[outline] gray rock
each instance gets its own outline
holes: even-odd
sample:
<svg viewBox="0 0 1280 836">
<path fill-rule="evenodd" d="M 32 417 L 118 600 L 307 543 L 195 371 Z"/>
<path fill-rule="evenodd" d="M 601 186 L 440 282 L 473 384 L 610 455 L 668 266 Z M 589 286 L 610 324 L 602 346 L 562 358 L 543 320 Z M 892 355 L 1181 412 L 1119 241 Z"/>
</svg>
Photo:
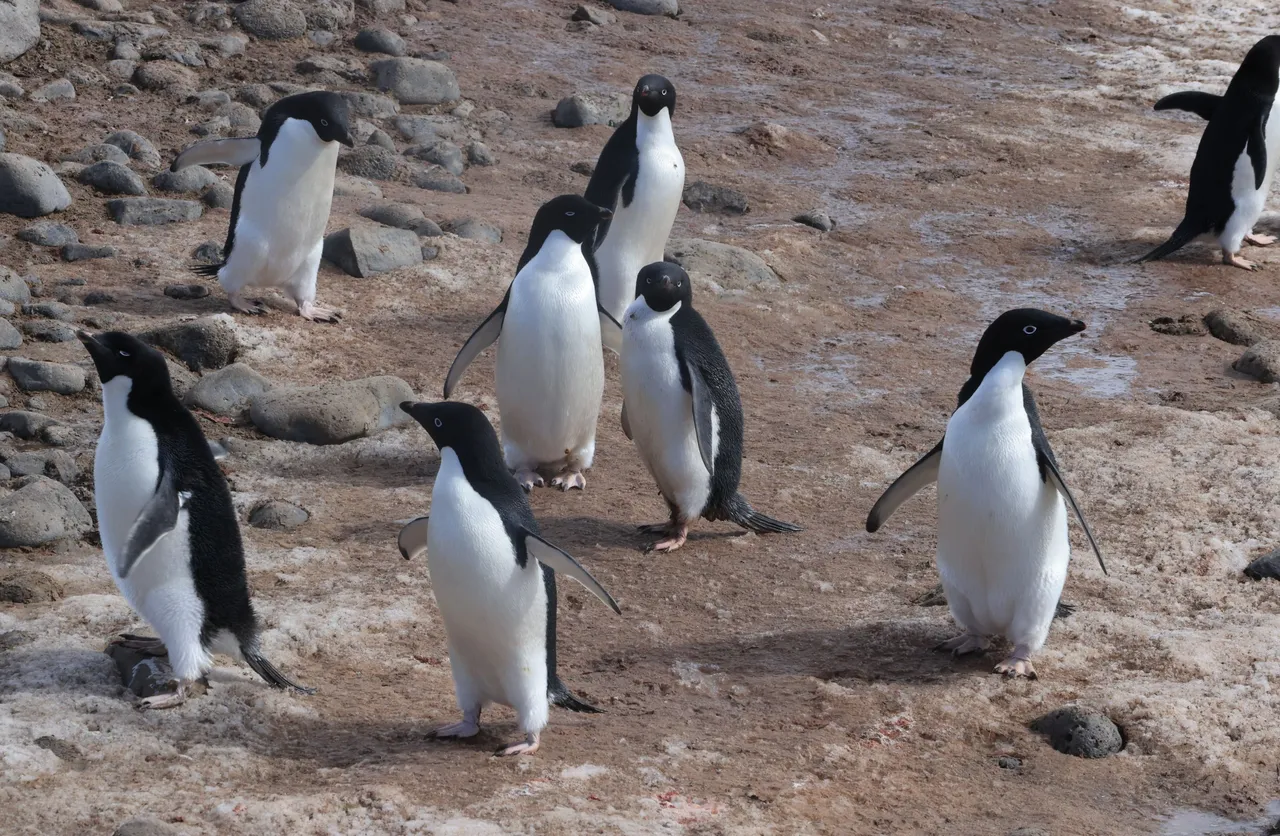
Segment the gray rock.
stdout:
<svg viewBox="0 0 1280 836">
<path fill-rule="evenodd" d="M 1280 340 L 1265 339 L 1252 345 L 1233 364 L 1232 369 L 1266 383 L 1274 383 L 1280 381 Z"/>
<path fill-rule="evenodd" d="M 103 143 L 88 146 L 72 155 L 65 156 L 62 160 L 81 163 L 88 165 L 105 160 L 119 163 L 123 165 L 129 165 L 130 157 L 121 149 L 114 145 Z"/>
<path fill-rule="evenodd" d="M 347 196 L 382 199 L 383 195 L 381 188 L 374 182 L 363 178 L 347 175 L 338 175 L 335 180 L 334 196 Z"/>
<path fill-rule="evenodd" d="M 617 19 L 616 16 L 609 12 L 584 5 L 580 5 L 575 10 L 571 16 L 571 21 L 585 21 L 595 25 L 601 26 L 615 23 Z"/>
<path fill-rule="evenodd" d="M 4 464 L 14 476 L 46 476 L 68 485 L 72 484 L 78 475 L 78 468 L 73 458 L 64 450 L 49 450 L 12 453 L 0 456 Z"/>
<path fill-rule="evenodd" d="M 22 604 L 51 602 L 59 600 L 65 596 L 64 588 L 50 575 L 36 570 L 19 569 L 0 574 L 0 602 L 18 603 Z"/>
<path fill-rule="evenodd" d="M 1251 346 L 1265 339 L 1266 335 L 1262 325 L 1243 314 L 1223 309 L 1214 309 L 1204 316 L 1204 324 L 1212 335 L 1220 340 L 1237 345 Z"/>
<path fill-rule="evenodd" d="M 323 257 L 352 276 L 364 277 L 391 270 L 420 263 L 422 259 L 417 234 L 409 230 L 369 225 L 362 225 L 332 233 L 324 238 Z"/>
<path fill-rule="evenodd" d="M 234 94 L 236 99 L 252 106 L 260 108 L 264 108 L 274 102 L 279 96 L 268 84 L 250 84 L 235 89 Z"/>
<path fill-rule="evenodd" d="M 113 295 L 105 291 L 91 291 L 84 296 L 83 301 L 83 305 L 90 306 L 113 303 L 117 300 Z"/>
<path fill-rule="evenodd" d="M 93 187 L 98 192 L 111 195 L 132 195 L 137 196 L 146 194 L 146 188 L 140 177 L 127 167 L 116 162 L 102 161 L 89 166 L 81 171 L 77 177 L 79 183 Z"/>
<path fill-rule="evenodd" d="M 223 263 L 224 259 L 223 249 L 222 245 L 215 241 L 211 240 L 202 243 L 196 247 L 192 254 L 194 260 L 199 264 L 205 264 L 210 265 Z"/>
<path fill-rule="evenodd" d="M 63 322 L 74 322 L 74 312 L 69 305 L 59 302 L 39 302 L 22 305 L 22 311 L 24 315 Z"/>
<path fill-rule="evenodd" d="M 552 114 L 553 125 L 564 128 L 575 128 L 594 124 L 615 125 L 625 120 L 629 114 L 631 101 L 631 94 L 611 94 L 607 95 L 587 94 L 574 94 L 560 100 Z"/>
<path fill-rule="evenodd" d="M 41 246 L 56 247 L 79 242 L 78 235 L 74 229 L 65 224 L 50 220 L 40 220 L 29 225 L 17 233 L 17 239 Z"/>
<path fill-rule="evenodd" d="M 683 194 L 683 201 L 686 206 L 694 211 L 724 214 L 744 214 L 749 211 L 747 199 L 743 193 L 731 188 L 713 185 L 704 181 L 695 181 L 686 185 Z"/>
<path fill-rule="evenodd" d="M 245 364 L 235 363 L 205 375 L 189 390 L 184 401 L 190 407 L 202 409 L 217 415 L 237 418 L 243 415 L 251 399 L 270 390 L 273 386 L 269 380 Z"/>
<path fill-rule="evenodd" d="M 200 45 L 191 39 L 168 38 L 146 44 L 141 51 L 142 57 L 148 61 L 166 60 L 189 67 L 198 68 L 206 66 L 206 60 Z"/>
<path fill-rule="evenodd" d="M 452 233 L 462 238 L 492 244 L 501 243 L 503 235 L 501 229 L 494 225 L 471 217 L 448 220 L 440 226 L 443 231 Z"/>
<path fill-rule="evenodd" d="M 485 144 L 479 141 L 473 141 L 467 145 L 466 150 L 467 159 L 471 165 L 480 166 L 490 166 L 495 165 L 497 161 L 492 152 Z"/>
<path fill-rule="evenodd" d="M 38 0 L 8 0 L 0 5 L 0 65 L 5 64 L 21 56 L 38 42 L 40 35 L 40 22 Z"/>
<path fill-rule="evenodd" d="M 830 232 L 835 228 L 836 224 L 826 213 L 818 210 L 812 210 L 795 215 L 791 220 L 809 226 L 824 232 Z"/>
<path fill-rule="evenodd" d="M 279 388 L 251 400 L 250 412 L 253 423 L 260 431 L 274 438 L 320 445 L 336 444 L 367 436 L 407 422 L 409 416 L 399 409 L 399 403 L 416 398 L 411 388 L 401 379 L 389 375 L 309 387 Z"/>
<path fill-rule="evenodd" d="M 257 528 L 272 530 L 286 530 L 296 528 L 307 522 L 310 518 L 310 514 L 304 509 L 291 503 L 279 500 L 273 500 L 259 504 L 250 512 L 248 520 L 249 524 Z"/>
<path fill-rule="evenodd" d="M 38 217 L 67 209 L 71 204 L 71 198 L 64 184 L 46 164 L 26 156 L 12 153 L 0 153 L 0 214 L 10 214 L 30 218 Z"/>
<path fill-rule="evenodd" d="M 16 305 L 26 304 L 31 298 L 31 291 L 29 285 L 15 273 L 7 268 L 0 267 L 0 299 Z"/>
<path fill-rule="evenodd" d="M 326 30 L 309 30 L 307 36 L 313 43 L 322 48 L 325 48 L 331 45 L 337 40 L 337 34 Z"/>
<path fill-rule="evenodd" d="M 303 7 L 309 29 L 335 31 L 345 28 L 355 20 L 355 7 L 354 0 L 307 0 Z"/>
<path fill-rule="evenodd" d="M 1244 570 L 1245 575 L 1254 580 L 1275 579 L 1280 580 L 1280 550 L 1276 550 L 1252 561 Z M 3 428 L 3 417 L 0 417 L 0 428 Z"/>
<path fill-rule="evenodd" d="M 225 317 L 215 316 L 167 325 L 138 334 L 138 338 L 168 352 L 184 362 L 192 371 L 197 372 L 208 369 L 221 369 L 234 361 L 241 347 L 234 328 L 227 322 Z"/>
<path fill-rule="evenodd" d="M 175 396 L 180 400 L 184 399 L 192 388 L 198 383 L 199 378 L 184 365 L 165 356 L 167 367 L 169 371 L 171 383 Z"/>
<path fill-rule="evenodd" d="M 1101 713 L 1075 705 L 1071 705 L 1053 711 L 1033 721 L 1030 725 L 1032 730 L 1045 736 L 1054 749 L 1065 754 L 1086 758 L 1102 758 L 1119 752 L 1124 746 L 1123 736 L 1114 722 Z"/>
<path fill-rule="evenodd" d="M 405 41 L 397 34 L 383 27 L 374 27 L 361 30 L 354 39 L 353 43 L 356 48 L 364 52 L 379 53 L 398 57 L 404 55 L 405 49 Z"/>
<path fill-rule="evenodd" d="M 645 15 L 663 15 L 671 17 L 679 16 L 680 9 L 678 0 L 606 0 L 617 10 Z"/>
<path fill-rule="evenodd" d="M 392 180 L 395 176 L 399 161 L 395 152 L 378 146 L 365 145 L 356 148 L 341 157 L 338 162 L 339 169 L 352 175 L 377 180 Z"/>
<path fill-rule="evenodd" d="M 47 391 L 65 395 L 78 393 L 84 389 L 86 381 L 85 371 L 78 366 L 34 360 L 18 357 L 10 357 L 7 366 L 20 389 L 30 392 Z"/>
<path fill-rule="evenodd" d="M 428 245 L 424 245 L 421 249 L 421 253 L 423 262 L 433 260 L 439 256 L 439 247 Z"/>
<path fill-rule="evenodd" d="M 114 832 L 112 836 L 182 836 L 183 831 L 173 826 L 156 819 L 148 817 L 137 817 L 128 820 L 120 824 Z M 163 693 L 163 687 L 158 688 L 155 693 Z M 161 687 L 165 683 L 159 683 Z"/>
<path fill-rule="evenodd" d="M 224 135 L 229 132 L 231 126 L 228 118 L 220 116 L 204 121 L 191 127 L 191 132 L 201 137 L 219 137 Z"/>
<path fill-rule="evenodd" d="M 114 247 L 107 245 L 91 245 L 77 243 L 64 245 L 61 250 L 61 258 L 67 262 L 73 262 L 115 257 L 117 253 Z"/>
<path fill-rule="evenodd" d="M 58 421 L 42 413 L 18 410 L 13 410 L 0 414 L 0 431 L 11 432 L 17 437 L 24 440 L 33 440 L 39 437 L 44 430 L 60 425 Z"/>
<path fill-rule="evenodd" d="M 6 319 L 0 319 L 0 350 L 11 350 L 20 347 L 23 342 L 22 334 Z"/>
<path fill-rule="evenodd" d="M 203 194 L 202 199 L 206 206 L 212 208 L 231 209 L 234 199 L 234 189 L 230 184 L 219 181 L 212 186 Z"/>
<path fill-rule="evenodd" d="M 198 165 L 192 165 L 175 172 L 166 170 L 155 175 L 152 179 L 152 183 L 159 191 L 178 193 L 198 193 L 219 182 L 219 178 L 208 169 Z"/>
<path fill-rule="evenodd" d="M 29 644 L 35 641 L 37 636 L 31 632 L 18 630 L 10 630 L 0 634 L 0 652 L 11 650 L 24 645 Z"/>
<path fill-rule="evenodd" d="M 231 102 L 230 94 L 225 91 L 214 89 L 197 92 L 189 101 L 193 101 L 201 108 L 208 111 L 212 111 L 216 110 L 220 107 Z"/>
<path fill-rule="evenodd" d="M 131 130 L 121 130 L 108 135 L 104 140 L 105 144 L 112 145 L 124 151 L 132 160 L 136 161 L 149 168 L 158 168 L 161 164 L 161 157 L 153 144 L 145 138 Z"/>
<path fill-rule="evenodd" d="M 305 14 L 289 0 L 248 0 L 235 8 L 235 16 L 239 24 L 246 32 L 266 40 L 283 40 L 301 37 L 306 33 L 307 21 Z"/>
<path fill-rule="evenodd" d="M 0 499 L 0 548 L 32 547 L 70 537 L 76 537 L 93 528 L 93 522 L 87 510 L 67 487 L 56 481 L 38 476 L 28 478 L 20 489 Z"/>
<path fill-rule="evenodd" d="M 405 0 L 356 0 L 361 7 L 368 9 L 373 15 L 381 17 L 397 13 L 403 13 L 406 8 Z"/>
<path fill-rule="evenodd" d="M 163 291 L 165 296 L 182 301 L 193 300 L 203 298 L 209 295 L 209 290 L 206 286 L 197 284 L 172 284 L 166 286 Z"/>
<path fill-rule="evenodd" d="M 1012 770 L 1020 769 L 1023 765 L 1023 761 L 1017 757 L 1007 756 L 1002 756 L 997 759 L 997 764 L 1000 768 Z"/>
<path fill-rule="evenodd" d="M 427 190 L 459 194 L 465 194 L 467 191 L 466 187 L 459 178 L 439 166 L 433 166 L 415 172 L 411 179 L 413 184 L 418 187 Z"/>
<path fill-rule="evenodd" d="M 1034 827 L 1019 827 L 1010 831 L 1008 836 L 1051 836 L 1050 832 L 1042 828 Z"/>
<path fill-rule="evenodd" d="M 594 173 L 595 167 L 595 161 L 589 160 L 580 160 L 570 164 L 570 170 L 576 173 L 589 177 Z"/>
<path fill-rule="evenodd" d="M 62 100 L 73 100 L 76 94 L 74 86 L 69 79 L 61 78 L 50 82 L 32 91 L 28 96 L 32 101 L 41 102 L 46 102 Z"/>
<path fill-rule="evenodd" d="M 339 94 L 347 101 L 350 112 L 353 116 L 371 119 L 383 119 L 395 117 L 400 111 L 399 104 L 392 98 L 374 93 L 346 91 Z"/>
<path fill-rule="evenodd" d="M 166 90 L 189 91 L 193 90 L 198 86 L 199 78 L 190 68 L 176 62 L 165 60 L 157 60 L 140 64 L 135 70 L 132 80 L 140 89 L 150 91 L 162 91 Z"/>
<path fill-rule="evenodd" d="M 203 210 L 201 204 L 193 201 L 185 200 L 144 197 L 120 198 L 107 201 L 107 209 L 113 220 L 122 225 L 156 225 L 195 220 L 201 216 Z"/>
<path fill-rule="evenodd" d="M 394 153 L 397 149 L 394 140 L 386 132 L 380 129 L 376 129 L 369 134 L 365 144 L 382 148 Z"/>
<path fill-rule="evenodd" d="M 254 109 L 242 103 L 233 102 L 222 106 L 217 112 L 217 116 L 227 120 L 231 128 L 237 129 L 238 132 L 251 133 L 256 133 L 261 125 L 261 119 Z"/>
<path fill-rule="evenodd" d="M 117 60 L 125 60 L 136 61 L 141 59 L 142 55 L 138 47 L 133 43 L 127 40 L 118 39 L 114 45 L 111 54 L 111 58 Z"/>
<path fill-rule="evenodd" d="M 394 119 L 395 128 L 408 140 L 416 144 L 427 144 L 442 139 L 458 142 L 466 141 L 467 132 L 460 120 L 455 117 L 439 115 L 401 114 Z"/>
<path fill-rule="evenodd" d="M 368 219 L 399 229 L 411 230 L 421 237 L 434 237 L 442 234 L 442 230 L 436 223 L 425 217 L 421 209 L 415 206 L 397 203 L 384 203 L 367 206 L 360 210 L 360 215 Z"/>
<path fill-rule="evenodd" d="M 137 61 L 126 59 L 114 59 L 107 62 L 104 66 L 105 71 L 111 76 L 122 81 L 127 81 L 133 78 L 138 66 Z"/>
<path fill-rule="evenodd" d="M 6 73 L 0 72 L 0 98 L 15 99 L 22 98 L 25 94 L 25 90 L 17 78 L 10 74 Z"/>
<path fill-rule="evenodd" d="M 374 61 L 369 68 L 373 76 L 375 85 L 379 90 L 388 91 L 402 104 L 421 104 L 434 105 L 457 101 L 461 96 L 455 75 L 450 68 L 438 62 L 414 58 L 399 57 Z"/>
<path fill-rule="evenodd" d="M 428 144 L 411 146 L 404 151 L 404 155 L 412 157 L 440 166 L 453 175 L 457 176 L 462 174 L 465 168 L 462 151 L 458 146 L 446 140 L 440 140 Z"/>
<path fill-rule="evenodd" d="M 688 272 L 695 283 L 710 280 L 722 290 L 743 290 L 762 285 L 777 285 L 780 280 L 776 273 L 757 255 L 740 247 L 699 239 L 670 239 L 667 244 L 664 259 L 680 265 Z"/>
<path fill-rule="evenodd" d="M 0 152 L 4 152 L 6 145 L 6 136 L 4 130 L 0 127 Z"/>
<path fill-rule="evenodd" d="M 139 697 L 153 696 L 170 692 L 173 673 L 165 651 L 161 648 L 154 652 L 113 642 L 106 648 L 106 653 L 115 663 L 123 685 Z M 176 836 L 182 832 L 174 828 L 170 828 L 153 819 L 131 819 L 118 827 L 114 836 Z M 188 689 L 188 698 L 199 695 L 202 691 L 199 681 L 196 690 Z"/>
<path fill-rule="evenodd" d="M 67 325 L 56 322 L 36 320 L 22 323 L 22 332 L 31 339 L 38 342 L 69 342 L 76 339 L 75 330 Z"/>
<path fill-rule="evenodd" d="M 163 26 L 123 21 L 78 20 L 72 23 L 72 31 L 90 40 L 114 42 L 123 38 L 139 43 L 169 34 L 169 30 Z"/>
</svg>

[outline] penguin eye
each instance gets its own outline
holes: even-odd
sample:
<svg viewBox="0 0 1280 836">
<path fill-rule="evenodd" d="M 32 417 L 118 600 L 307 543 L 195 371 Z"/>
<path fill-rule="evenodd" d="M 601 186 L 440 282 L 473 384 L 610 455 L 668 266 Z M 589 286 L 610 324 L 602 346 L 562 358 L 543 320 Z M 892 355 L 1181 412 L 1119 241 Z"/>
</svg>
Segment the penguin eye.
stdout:
<svg viewBox="0 0 1280 836">
<path fill-rule="evenodd" d="M 1032 325 L 1028 325 L 1023 328 L 1023 333 L 1027 335 L 1033 335 L 1037 330 L 1036 326 Z"/>
<path fill-rule="evenodd" d="M 129 352 L 125 350 L 119 350 L 119 355 L 127 358 L 131 356 L 130 352 Z"/>
<path fill-rule="evenodd" d="M 434 421 L 434 425 L 438 428 L 442 428 L 443 423 L 441 419 L 439 418 L 435 418 Z"/>
<path fill-rule="evenodd" d="M 667 88 L 662 90 L 662 95 L 665 96 L 668 94 Z"/>
<path fill-rule="evenodd" d="M 652 283 L 652 277 L 646 277 L 645 281 L 647 285 Z"/>
<path fill-rule="evenodd" d="M 573 211 L 569 211 L 565 212 L 565 217 L 571 217 L 575 216 L 576 213 Z"/>
<path fill-rule="evenodd" d="M 678 288 L 682 286 L 682 280 L 676 280 L 676 287 Z"/>
<path fill-rule="evenodd" d="M 327 127 L 329 124 L 328 120 L 324 119 L 321 119 L 321 125 L 325 127 Z"/>
</svg>

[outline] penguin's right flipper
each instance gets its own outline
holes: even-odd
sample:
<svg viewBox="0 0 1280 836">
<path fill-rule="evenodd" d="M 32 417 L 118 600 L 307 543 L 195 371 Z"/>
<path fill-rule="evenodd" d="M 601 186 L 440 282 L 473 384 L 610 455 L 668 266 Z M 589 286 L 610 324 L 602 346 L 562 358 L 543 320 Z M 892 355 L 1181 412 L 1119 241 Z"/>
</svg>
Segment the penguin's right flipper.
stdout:
<svg viewBox="0 0 1280 836">
<path fill-rule="evenodd" d="M 1247 142 L 1247 152 L 1250 158 L 1255 175 L 1255 189 L 1261 189 L 1266 176 L 1268 166 L 1267 155 L 1266 126 L 1271 106 L 1267 106 L 1258 116 L 1250 130 Z"/>
<path fill-rule="evenodd" d="M 625 400 L 622 405 L 620 418 L 621 422 L 621 426 L 625 436 L 629 440 L 633 440 L 633 437 L 627 413 Z"/>
<path fill-rule="evenodd" d="M 125 578 L 136 564 L 150 552 L 164 536 L 170 533 L 177 525 L 180 511 L 190 497 L 189 493 L 178 493 L 174 467 L 167 466 L 164 471 L 158 487 L 131 527 L 121 559 L 119 573 L 121 578 Z"/>
<path fill-rule="evenodd" d="M 697 440 L 700 454 L 708 473 L 714 473 L 714 465 L 715 453 L 713 440 L 714 430 L 714 404 L 710 388 L 702 377 L 698 367 L 682 360 L 681 364 L 687 375 L 692 402 L 692 408 Z"/>
<path fill-rule="evenodd" d="M 448 372 L 443 390 L 444 398 L 448 399 L 468 366 L 490 345 L 497 340 L 501 332 L 509 299 L 510 289 L 501 302 L 494 310 L 475 330 L 460 350 Z"/>
<path fill-rule="evenodd" d="M 398 548 L 403 557 L 407 560 L 420 556 L 427 552 L 427 535 L 429 516 L 421 516 L 407 523 L 401 530 L 398 536 Z"/>
<path fill-rule="evenodd" d="M 258 158 L 261 152 L 261 141 L 255 137 L 210 140 L 198 143 L 186 149 L 177 156 L 171 165 L 170 170 L 175 172 L 191 165 L 219 163 L 237 166 L 243 166 Z"/>
<path fill-rule="evenodd" d="M 622 325 L 607 311 L 598 305 L 598 312 L 602 341 L 604 347 L 620 355 L 622 344 Z"/>
<path fill-rule="evenodd" d="M 525 530 L 525 548 L 538 562 L 556 572 L 573 578 L 594 594 L 617 614 L 621 614 L 620 608 L 612 597 L 595 578 L 570 555 L 533 533 Z"/>
<path fill-rule="evenodd" d="M 874 505 L 867 519 L 866 531 L 875 533 L 900 505 L 921 489 L 937 481 L 945 436 L 929 452 L 895 480 Z"/>
<path fill-rule="evenodd" d="M 1174 109 L 1189 112 L 1199 116 L 1207 121 L 1211 120 L 1223 97 L 1220 95 L 1197 91 L 1183 91 L 1166 96 L 1157 101 L 1154 106 L 1154 110 L 1159 111 Z"/>
</svg>

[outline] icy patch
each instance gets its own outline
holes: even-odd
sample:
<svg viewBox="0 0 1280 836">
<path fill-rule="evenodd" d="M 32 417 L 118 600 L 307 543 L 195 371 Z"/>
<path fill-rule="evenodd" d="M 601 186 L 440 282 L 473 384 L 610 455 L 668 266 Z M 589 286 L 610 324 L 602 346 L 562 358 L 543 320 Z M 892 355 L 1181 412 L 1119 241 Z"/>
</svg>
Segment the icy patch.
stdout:
<svg viewBox="0 0 1280 836">
<path fill-rule="evenodd" d="M 608 773 L 609 770 L 603 766 L 587 763 L 577 766 L 567 768 L 561 771 L 560 777 L 567 780 L 585 781 Z"/>
</svg>

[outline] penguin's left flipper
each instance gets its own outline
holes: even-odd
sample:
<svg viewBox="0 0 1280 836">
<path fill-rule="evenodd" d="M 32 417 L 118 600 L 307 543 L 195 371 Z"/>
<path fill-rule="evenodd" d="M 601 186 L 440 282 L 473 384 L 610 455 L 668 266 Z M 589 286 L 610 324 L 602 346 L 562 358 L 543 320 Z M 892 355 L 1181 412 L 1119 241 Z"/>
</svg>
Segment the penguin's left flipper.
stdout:
<svg viewBox="0 0 1280 836">
<path fill-rule="evenodd" d="M 1166 96 L 1157 101 L 1154 106 L 1155 111 L 1160 111 L 1173 109 L 1186 111 L 1199 116 L 1207 121 L 1211 120 L 1223 97 L 1220 95 L 1197 91 L 1183 91 Z"/>
<path fill-rule="evenodd" d="M 681 359 L 681 366 L 685 371 L 691 396 L 693 416 L 699 450 L 704 465 L 709 473 L 714 473 L 714 465 L 715 451 L 713 445 L 714 423 L 714 404 L 710 388 L 703 378 L 699 369 L 693 364 Z"/>
<path fill-rule="evenodd" d="M 510 290 L 509 288 L 503 299 L 490 315 L 478 326 L 460 350 L 449 370 L 444 385 L 443 393 L 446 400 L 450 398 L 451 394 L 468 366 L 490 345 L 497 340 L 501 332 L 509 299 Z"/>
<path fill-rule="evenodd" d="M 255 137 L 210 140 L 198 143 L 180 153 L 171 165 L 170 170 L 175 172 L 191 165 L 219 163 L 237 166 L 243 166 L 258 158 L 261 152 L 261 141 Z"/>
<path fill-rule="evenodd" d="M 1093 549 L 1104 574 L 1109 575 L 1105 562 L 1095 538 L 1088 524 L 1059 471 L 1051 455 L 1046 455 L 1037 443 L 1037 459 L 1046 483 L 1052 484 L 1063 497 L 1074 513 L 1081 524 Z"/>
<path fill-rule="evenodd" d="M 121 578 L 127 577 L 132 568 L 154 548 L 162 538 L 176 527 L 180 511 L 190 497 L 189 493 L 178 491 L 174 467 L 165 467 L 160 484 L 131 527 L 126 543 L 119 572 Z"/>
<path fill-rule="evenodd" d="M 895 480 L 876 502 L 869 514 L 866 524 L 866 530 L 874 534 L 900 505 L 921 489 L 937 481 L 945 436 L 938 444 Z"/>
<path fill-rule="evenodd" d="M 617 614 L 621 614 L 620 608 L 612 597 L 594 577 L 571 556 L 537 535 L 525 530 L 525 548 L 539 563 L 548 567 L 556 572 L 573 578 L 594 594 Z"/>
<path fill-rule="evenodd" d="M 1266 126 L 1271 108 L 1269 104 L 1260 113 L 1251 127 L 1247 142 L 1247 152 L 1251 161 L 1255 176 L 1255 189 L 1261 189 L 1267 174 L 1267 155 Z"/>
<path fill-rule="evenodd" d="M 622 344 L 622 326 L 610 313 L 598 305 L 598 312 L 602 342 L 604 347 L 620 355 Z"/>
<path fill-rule="evenodd" d="M 421 516 L 411 521 L 402 528 L 398 536 L 398 546 L 401 554 L 407 560 L 420 556 L 427 552 L 427 535 L 429 516 Z"/>
</svg>

